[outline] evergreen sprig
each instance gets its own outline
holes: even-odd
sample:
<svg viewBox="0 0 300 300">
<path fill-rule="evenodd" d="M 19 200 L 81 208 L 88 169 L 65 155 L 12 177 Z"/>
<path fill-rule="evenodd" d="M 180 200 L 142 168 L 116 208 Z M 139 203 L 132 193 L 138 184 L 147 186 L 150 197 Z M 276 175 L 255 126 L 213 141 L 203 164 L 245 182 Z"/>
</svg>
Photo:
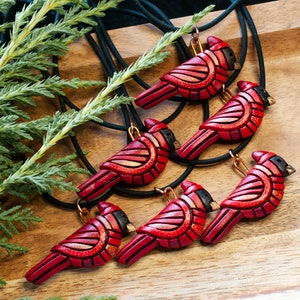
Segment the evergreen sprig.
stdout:
<svg viewBox="0 0 300 300">
<path fill-rule="evenodd" d="M 39 159 L 43 157 L 45 153 L 59 141 L 66 137 L 74 128 L 92 119 L 98 119 L 98 116 L 103 114 L 119 106 L 132 100 L 132 98 L 123 96 L 111 99 L 110 94 L 122 84 L 131 79 L 133 75 L 145 69 L 162 62 L 170 53 L 162 51 L 183 35 L 190 33 L 192 26 L 196 23 L 206 14 L 214 8 L 211 6 L 199 13 L 194 15 L 184 26 L 173 32 L 170 32 L 161 37 L 155 47 L 147 53 L 141 56 L 137 61 L 127 68 L 114 74 L 108 81 L 106 85 L 93 100 L 89 101 L 80 111 L 75 111 L 71 110 L 65 113 L 57 113 L 49 124 L 46 135 L 42 146 L 33 156 L 26 160 L 22 166 L 14 173 L 0 183 L 0 194 L 9 189 L 16 184 L 20 182 L 35 182 L 28 179 L 33 175 L 31 169 Z M 47 177 L 45 173 L 44 179 Z M 22 180 L 26 177 L 26 181 Z"/>
<path fill-rule="evenodd" d="M 57 76 L 53 76 L 42 80 L 34 79 L 38 81 L 32 83 L 27 81 L 19 83 L 20 82 L 7 84 L 1 89 L 0 87 L 0 116 L 14 115 L 19 117 L 23 119 L 29 119 L 28 114 L 23 110 L 19 108 L 20 105 L 25 106 L 36 106 L 36 101 L 38 100 L 31 98 L 34 97 L 41 96 L 49 98 L 53 98 L 58 95 L 64 95 L 63 88 L 86 88 L 94 86 L 102 86 L 106 83 L 99 81 L 93 81 L 81 80 L 77 78 L 74 78 L 70 80 L 64 80 Z M 13 103 L 17 102 L 19 106 L 12 105 L 12 101 Z M 27 75 L 22 74 L 23 79 Z M 1 77 L 0 80 L 1 83 Z"/>
<path fill-rule="evenodd" d="M 2 278 L 0 276 L 0 288 L 4 287 L 6 285 L 6 281 Z"/>
<path fill-rule="evenodd" d="M 14 184 L 14 189 L 6 189 L 7 194 L 13 195 L 27 200 L 29 195 L 40 193 L 38 194 L 47 193 L 51 194 L 58 188 L 62 191 L 77 191 L 77 188 L 70 182 L 62 180 L 69 177 L 68 176 L 75 173 L 83 173 L 88 174 L 87 170 L 79 167 L 71 161 L 77 156 L 74 154 L 58 158 L 53 153 L 47 160 L 40 163 L 35 163 L 31 165 L 24 176 L 17 176 L 13 180 Z M 17 173 L 19 168 L 17 168 L 16 173 Z M 9 176 L 7 180 L 10 180 Z"/>
<path fill-rule="evenodd" d="M 33 215 L 33 213 L 30 209 L 30 208 L 21 209 L 22 205 L 18 205 L 6 210 L 1 210 L 0 208 L 0 230 L 4 233 L 9 237 L 11 237 L 19 233 L 15 223 L 21 224 L 24 228 L 28 228 L 29 224 L 31 224 L 35 222 L 42 222 L 42 220 L 38 217 Z"/>
<path fill-rule="evenodd" d="M 11 29 L 11 35 L 10 40 L 6 47 L 1 49 L 0 54 L 0 68 L 13 60 L 22 58 L 22 56 L 29 52 L 34 52 L 38 55 L 44 56 L 45 54 L 58 55 L 64 55 L 68 50 L 67 45 L 82 36 L 91 29 L 88 26 L 92 26 L 96 24 L 92 17 L 95 16 L 103 16 L 105 10 L 116 7 L 122 0 L 99 1 L 95 8 L 90 8 L 84 0 L 73 0 L 71 3 L 70 0 L 36 0 L 24 7 L 22 11 L 17 13 Z M 45 19 L 45 16 L 51 11 L 55 11 L 63 17 L 57 22 L 40 27 L 37 26 Z M 83 22 L 86 26 L 77 26 Z M 67 5 L 69 5 L 70 9 L 66 9 Z"/>
<path fill-rule="evenodd" d="M 0 250 L 1 248 L 5 250 L 9 256 L 12 256 L 14 251 L 18 253 L 23 254 L 27 252 L 28 252 L 28 248 L 22 246 L 9 243 L 7 238 L 3 237 L 4 238 L 0 238 Z M 0 253 L 1 255 L 1 251 Z"/>
<path fill-rule="evenodd" d="M 17 229 L 17 224 L 21 224 L 23 227 L 27 228 L 31 224 L 35 222 L 43 222 L 38 216 L 34 216 L 30 208 L 21 209 L 21 205 L 17 205 L 7 210 L 0 210 L 0 231 L 7 236 L 11 237 L 19 232 L 18 227 Z M 22 254 L 26 253 L 29 249 L 25 247 L 19 245 L 13 244 L 8 242 L 8 237 L 0 237 L 0 249 L 4 250 L 8 254 L 6 255 L 12 256 L 14 252 Z M 0 277 L 0 288 L 6 286 L 6 281 Z M 0 256 L 2 254 L 0 250 Z"/>
<path fill-rule="evenodd" d="M 14 3 L 15 5 L 15 1 L 13 0 L 2 0 L 0 3 L 0 12 L 7 12 L 10 6 L 11 7 Z"/>
<path fill-rule="evenodd" d="M 57 122 L 57 114 L 53 117 L 46 116 L 38 120 L 32 121 L 23 107 L 38 105 L 38 97 L 54 98 L 58 95 L 64 95 L 64 88 L 87 88 L 93 86 L 105 86 L 104 82 L 82 80 L 75 78 L 67 81 L 55 76 L 42 77 L 40 70 L 50 74 L 49 69 L 57 65 L 50 59 L 54 55 L 62 55 L 67 52 L 69 43 L 83 36 L 95 23 L 92 16 L 103 16 L 105 10 L 116 7 L 121 0 L 101 1 L 94 8 L 90 8 L 84 0 L 34 0 L 16 14 L 14 22 L 1 24 L 5 27 L 0 27 L 0 32 L 9 27 L 11 33 L 10 40 L 0 48 L 0 119 L 1 123 L 0 136 L 0 179 L 4 180 L 17 171 L 24 161 L 26 155 L 33 153 L 28 142 L 43 137 L 48 129 L 52 132 L 50 124 L 59 124 L 72 114 L 68 113 Z M 72 172 L 84 172 L 70 163 L 71 156 L 67 157 L 60 161 L 51 156 L 46 162 L 33 164 L 24 179 L 14 181 L 17 188 L 13 188 L 9 193 L 26 198 L 25 189 L 21 183 L 28 187 L 30 192 L 36 184 L 37 192 L 52 191 L 51 185 L 55 186 L 59 181 L 58 176 L 51 178 L 55 172 L 64 178 Z M 53 23 L 41 25 L 49 11 L 59 14 L 59 21 Z M 68 188 L 73 189 L 70 183 L 61 182 L 58 187 L 64 190 Z M 8 9 L 11 1 L 1 3 L 1 10 Z M 45 166 L 49 168 L 44 175 L 40 172 L 33 171 L 45 170 Z M 43 180 L 45 184 L 41 184 Z"/>
<path fill-rule="evenodd" d="M 35 0 L 31 4 L 24 6 L 23 10 L 17 13 L 13 23 L 4 23 L 5 27 L 0 28 L 2 32 L 10 26 L 11 34 L 9 42 L 0 48 L 0 111 L 1 115 L 14 114 L 22 118 L 28 118 L 25 112 L 19 109 L 18 104 L 34 105 L 35 103 L 32 96 L 39 96 L 54 97 L 55 94 L 61 94 L 63 89 L 67 87 L 77 88 L 80 87 L 100 86 L 104 84 L 96 81 L 83 81 L 75 78 L 69 81 L 63 80 L 56 76 L 41 80 L 42 76 L 39 71 L 46 71 L 50 68 L 57 65 L 51 59 L 52 56 L 63 55 L 68 51 L 68 44 L 84 35 L 95 23 L 92 16 L 103 16 L 105 10 L 117 6 L 120 0 L 106 1 L 100 1 L 95 8 L 89 8 L 84 0 L 73 0 L 70 7 L 70 0 Z M 55 11 L 61 16 L 59 21 L 38 27 L 50 11 Z M 83 23 L 86 26 L 78 26 Z M 68 3 L 69 9 L 65 8 Z"/>
</svg>

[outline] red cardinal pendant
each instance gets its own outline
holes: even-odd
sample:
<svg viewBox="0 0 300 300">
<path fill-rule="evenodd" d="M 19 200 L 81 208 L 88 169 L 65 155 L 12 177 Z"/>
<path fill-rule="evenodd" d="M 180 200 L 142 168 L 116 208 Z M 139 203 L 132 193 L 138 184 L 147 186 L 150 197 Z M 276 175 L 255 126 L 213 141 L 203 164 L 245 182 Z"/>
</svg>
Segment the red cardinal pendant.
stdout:
<svg viewBox="0 0 300 300">
<path fill-rule="evenodd" d="M 284 159 L 272 152 L 262 151 L 256 151 L 251 155 L 257 163 L 246 175 L 234 190 L 220 205 L 220 211 L 204 231 L 200 239 L 205 243 L 214 244 L 219 242 L 232 228 L 237 223 L 243 219 L 254 219 L 264 217 L 270 214 L 279 205 L 284 193 L 284 177 L 288 176 L 295 172 L 294 168 L 286 163 Z"/>
<path fill-rule="evenodd" d="M 167 206 L 158 214 L 147 223 L 136 230 L 137 234 L 125 247 L 121 249 L 116 258 L 119 263 L 124 264 L 131 265 L 154 248 L 158 247 L 178 249 L 190 245 L 193 241 L 199 237 L 204 227 L 206 220 L 206 213 L 213 210 L 214 202 L 210 195 L 201 185 L 188 181 L 183 181 L 181 185 L 184 193 L 177 198 L 169 202 Z"/>
<path fill-rule="evenodd" d="M 148 131 L 144 133 L 126 146 L 120 151 L 100 165 L 100 171 L 98 172 L 88 180 L 79 186 L 79 190 L 78 194 L 80 198 L 90 200 L 100 196 L 109 189 L 120 182 L 136 186 L 140 186 L 148 184 L 154 180 L 164 169 L 168 161 L 170 153 L 176 150 L 178 143 L 173 133 L 165 124 L 150 118 L 145 120 L 145 125 Z"/>
<path fill-rule="evenodd" d="M 120 245 L 122 236 L 127 234 L 129 221 L 125 213 L 119 207 L 107 202 L 98 202 L 99 213 L 101 214 L 90 220 L 78 230 L 55 246 L 51 249 L 51 253 L 39 263 L 26 273 L 27 280 L 36 284 L 40 284 L 58 272 L 68 267 L 78 267 L 76 268 L 86 267 L 90 268 L 104 265 L 108 261 L 115 255 Z"/>
<path fill-rule="evenodd" d="M 229 100 L 221 109 L 202 124 L 200 126 L 198 131 L 186 142 L 181 146 L 177 153 L 180 158 L 190 160 L 197 159 L 201 153 L 216 141 L 235 142 L 240 141 L 252 136 L 256 131 L 262 122 L 264 115 L 264 111 L 266 107 L 275 103 L 274 99 L 270 96 L 266 90 L 255 83 L 247 81 L 239 81 L 237 84 L 240 92 Z"/>
<path fill-rule="evenodd" d="M 137 96 L 135 102 L 137 105 L 147 109 L 152 107 L 173 96 L 180 95 L 193 101 L 202 101 L 207 100 L 214 96 L 217 92 L 221 90 L 228 77 L 228 71 L 240 69 L 240 65 L 236 61 L 234 53 L 227 43 L 216 37 L 210 35 L 207 39 L 209 49 L 199 53 L 198 55 L 190 59 L 174 69 L 166 73 L 160 78 L 160 82 L 151 87 Z"/>
</svg>

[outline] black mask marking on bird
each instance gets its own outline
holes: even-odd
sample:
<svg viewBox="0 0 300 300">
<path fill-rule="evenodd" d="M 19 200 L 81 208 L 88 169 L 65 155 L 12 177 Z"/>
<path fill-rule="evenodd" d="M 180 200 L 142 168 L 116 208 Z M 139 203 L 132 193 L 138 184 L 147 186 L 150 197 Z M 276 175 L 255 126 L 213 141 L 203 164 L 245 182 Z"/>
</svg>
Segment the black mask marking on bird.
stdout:
<svg viewBox="0 0 300 300">
<path fill-rule="evenodd" d="M 128 226 L 130 223 L 130 222 L 125 212 L 121 210 L 119 210 L 112 212 L 112 213 L 117 221 L 120 228 L 121 228 L 122 234 L 124 236 L 125 236 L 129 233 L 129 229 Z"/>
<path fill-rule="evenodd" d="M 259 86 L 258 87 L 254 87 L 254 89 L 258 94 L 262 100 L 265 108 L 271 105 L 275 104 L 276 101 L 275 100 L 263 87 Z"/>
<path fill-rule="evenodd" d="M 217 209 L 219 206 L 213 199 L 209 192 L 204 189 L 202 190 L 197 190 L 196 193 L 198 195 L 202 202 L 206 210 L 206 212 L 210 212 Z"/>
<path fill-rule="evenodd" d="M 174 134 L 170 129 L 166 128 L 161 130 L 162 135 L 163 135 L 167 142 L 168 143 L 170 152 L 173 152 L 180 148 L 180 144 L 177 140 Z"/>
<path fill-rule="evenodd" d="M 286 177 L 292 174 L 296 171 L 295 168 L 290 165 L 281 157 L 277 155 L 269 159 L 277 166 L 277 167 L 281 172 L 284 177 Z"/>
<path fill-rule="evenodd" d="M 235 70 L 239 70 L 241 68 L 240 64 L 236 61 L 236 57 L 233 51 L 229 46 L 228 48 L 222 49 L 222 51 L 226 59 L 228 67 L 228 70 L 232 71 Z"/>
</svg>

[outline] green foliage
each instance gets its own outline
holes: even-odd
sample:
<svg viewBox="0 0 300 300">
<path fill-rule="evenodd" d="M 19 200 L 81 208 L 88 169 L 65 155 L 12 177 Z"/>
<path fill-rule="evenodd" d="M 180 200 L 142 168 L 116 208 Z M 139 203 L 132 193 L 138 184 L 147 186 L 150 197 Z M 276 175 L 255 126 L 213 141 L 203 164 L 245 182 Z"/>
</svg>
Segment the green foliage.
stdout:
<svg viewBox="0 0 300 300">
<path fill-rule="evenodd" d="M 28 252 L 28 248 L 19 245 L 13 244 L 8 242 L 8 238 L 2 236 L 5 235 L 11 237 L 19 233 L 18 227 L 16 226 L 20 225 L 25 228 L 28 228 L 29 224 L 36 222 L 43 222 L 38 216 L 34 216 L 30 208 L 21 209 L 21 205 L 18 205 L 6 210 L 0 210 L 0 249 L 4 250 L 7 254 L 7 255 L 12 256 L 14 252 L 21 254 Z M 6 284 L 5 280 L 0 277 L 0 288 L 5 286 Z M 1 251 L 0 254 L 1 257 Z"/>
<path fill-rule="evenodd" d="M 1 238 L 0 241 L 0 247 L 6 251 L 9 256 L 12 256 L 14 251 L 22 254 L 27 252 L 28 250 L 29 249 L 18 245 L 17 245 L 9 243 L 7 238 Z"/>
<path fill-rule="evenodd" d="M 0 276 L 0 288 L 4 287 L 6 285 L 6 281 L 2 278 Z"/>
<path fill-rule="evenodd" d="M 68 44 L 84 35 L 95 23 L 90 16 L 102 16 L 105 10 L 109 8 L 116 7 L 120 1 L 100 1 L 98 5 L 94 8 L 87 7 L 85 1 L 72 1 L 73 4 L 68 11 L 64 9 L 64 5 L 68 4 L 70 0 L 53 0 L 41 1 L 35 0 L 16 15 L 15 22 L 0 27 L 0 31 L 4 31 L 8 27 L 11 31 L 11 39 L 7 44 L 0 49 L 0 116 L 11 114 L 17 115 L 22 118 L 28 118 L 27 114 L 23 111 L 19 109 L 19 105 L 35 105 L 32 96 L 43 96 L 52 98 L 58 94 L 63 94 L 63 88 L 68 87 L 74 88 L 83 87 L 88 87 L 92 85 L 104 85 L 96 81 L 83 81 L 75 78 L 70 81 L 62 80 L 57 75 L 43 80 L 41 73 L 36 71 L 47 71 L 52 67 L 56 65 L 50 58 L 56 55 L 64 55 L 68 50 Z M 37 27 L 41 23 L 49 11 L 56 11 L 62 16 L 60 21 L 43 26 Z M 78 24 L 83 24 L 87 25 L 79 28 Z"/>
<path fill-rule="evenodd" d="M 13 0 L 1 0 L 0 5 L 0 12 L 7 12 L 10 6 L 11 8 L 11 4 L 12 5 L 16 2 Z"/>
<path fill-rule="evenodd" d="M 84 35 L 94 25 L 93 16 L 103 16 L 106 9 L 115 8 L 121 0 L 100 1 L 96 7 L 92 8 L 88 6 L 84 0 L 76 0 L 71 2 L 67 0 L 35 0 L 16 14 L 14 22 L 1 24 L 0 32 L 9 29 L 11 33 L 10 41 L 0 47 L 0 119 L 1 123 L 0 136 L 0 177 L 2 184 L 0 194 L 7 193 L 23 198 L 34 190 L 38 192 L 52 192 L 54 186 L 63 190 L 69 189 L 73 190 L 71 183 L 66 183 L 60 179 L 68 177 L 73 172 L 84 172 L 84 170 L 77 168 L 70 161 L 76 156 L 71 156 L 61 159 L 52 156 L 42 163 L 37 162 L 43 155 L 35 155 L 29 166 L 25 157 L 34 153 L 30 146 L 30 141 L 42 140 L 46 141 L 56 134 L 75 112 L 71 111 L 64 114 L 57 114 L 52 117 L 46 116 L 37 120 L 31 120 L 24 108 L 38 105 L 38 97 L 54 98 L 58 95 L 64 95 L 64 88 L 87 88 L 93 86 L 104 86 L 105 82 L 80 80 L 76 78 L 67 81 L 57 76 L 42 77 L 41 71 L 51 74 L 51 68 L 57 64 L 50 59 L 56 55 L 64 55 L 68 50 L 68 44 Z M 59 21 L 49 24 L 42 24 L 45 17 L 50 12 L 56 11 L 60 16 Z M 0 7 L 3 12 L 8 10 L 13 1 L 2 1 Z M 18 170 L 24 163 L 27 173 L 21 178 Z M 44 152 L 54 145 L 57 141 L 52 141 L 52 143 L 43 148 Z M 66 136 L 71 132 L 66 132 L 61 138 Z M 91 119 L 97 119 L 94 115 Z"/>
<path fill-rule="evenodd" d="M 16 172 L 4 180 L 3 186 L 7 183 L 9 184 L 5 187 L 6 193 L 27 200 L 27 194 L 38 193 L 48 193 L 50 194 L 54 192 L 54 188 L 58 188 L 63 191 L 72 190 L 77 192 L 77 188 L 73 186 L 71 182 L 67 182 L 63 180 L 73 173 L 84 173 L 88 174 L 87 170 L 80 168 L 71 161 L 76 157 L 75 153 L 64 157 L 56 158 L 55 154 L 52 154 L 46 161 L 33 163 L 22 176 L 18 176 L 18 171 L 21 166 L 17 166 Z M 12 189 L 8 186 L 14 187 Z"/>
<path fill-rule="evenodd" d="M 18 205 L 6 210 L 1 210 L 0 208 L 0 231 L 1 231 L 9 237 L 11 237 L 14 235 L 19 233 L 15 223 L 19 223 L 20 224 L 24 227 L 26 228 L 31 224 L 35 222 L 42 222 L 42 220 L 38 217 L 33 215 L 32 211 L 29 208 L 21 209 L 21 205 Z M 11 255 L 11 252 L 7 254 Z"/>
</svg>

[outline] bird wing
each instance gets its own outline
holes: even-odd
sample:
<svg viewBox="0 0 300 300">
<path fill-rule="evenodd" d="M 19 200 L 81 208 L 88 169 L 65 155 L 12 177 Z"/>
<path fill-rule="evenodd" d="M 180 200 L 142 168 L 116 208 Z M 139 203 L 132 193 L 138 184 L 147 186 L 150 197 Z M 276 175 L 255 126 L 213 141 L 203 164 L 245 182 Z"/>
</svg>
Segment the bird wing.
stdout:
<svg viewBox="0 0 300 300">
<path fill-rule="evenodd" d="M 120 151 L 105 162 L 101 165 L 100 169 L 108 169 L 120 174 L 120 176 L 140 175 L 146 172 L 148 172 L 154 169 L 159 173 L 163 170 L 168 160 L 169 152 L 161 147 L 161 146 L 155 138 L 149 134 L 140 137 L 139 139 L 135 140 L 126 146 Z"/>
<path fill-rule="evenodd" d="M 204 89 L 214 81 L 218 80 L 218 76 L 220 76 L 221 81 L 226 80 L 227 74 L 227 70 L 224 70 L 218 67 L 218 62 L 215 55 L 211 51 L 207 50 L 194 57 L 183 63 L 167 73 L 164 74 L 161 78 L 162 81 L 165 81 L 173 85 L 186 90 L 199 90 Z"/>
<path fill-rule="evenodd" d="M 246 217 L 263 216 L 269 213 L 277 207 L 283 196 L 284 184 L 282 178 L 274 175 L 270 172 L 270 170 L 261 165 L 257 165 L 252 168 L 235 189 L 219 206 L 223 207 L 236 209 L 240 209 Z"/>
<path fill-rule="evenodd" d="M 105 218 L 101 216 L 97 216 L 97 217 L 90 220 L 78 230 L 57 245 L 50 250 L 53 252 L 59 252 L 69 257 L 83 259 L 91 258 L 99 254 L 106 249 L 112 239 L 109 228 L 111 227 L 107 222 Z"/>
<path fill-rule="evenodd" d="M 191 209 L 182 201 L 178 201 L 178 199 L 168 202 L 168 205 L 158 214 L 148 222 L 144 225 L 137 229 L 137 233 L 146 233 L 152 236 L 159 238 L 167 238 L 169 239 L 178 237 L 184 233 L 190 228 L 192 219 Z"/>
<path fill-rule="evenodd" d="M 217 131 L 222 138 L 226 140 L 230 140 L 232 138 L 245 138 L 251 136 L 256 130 L 259 126 L 262 121 L 264 114 L 264 107 L 259 105 L 259 104 L 247 101 L 244 97 L 234 97 L 221 108 L 218 112 L 213 115 L 199 127 L 202 129 L 209 129 Z"/>
</svg>

